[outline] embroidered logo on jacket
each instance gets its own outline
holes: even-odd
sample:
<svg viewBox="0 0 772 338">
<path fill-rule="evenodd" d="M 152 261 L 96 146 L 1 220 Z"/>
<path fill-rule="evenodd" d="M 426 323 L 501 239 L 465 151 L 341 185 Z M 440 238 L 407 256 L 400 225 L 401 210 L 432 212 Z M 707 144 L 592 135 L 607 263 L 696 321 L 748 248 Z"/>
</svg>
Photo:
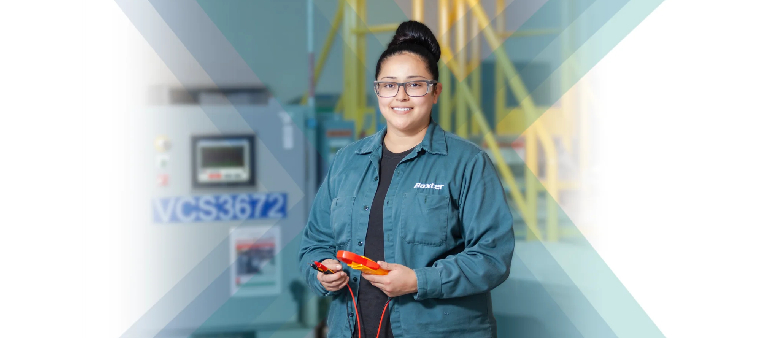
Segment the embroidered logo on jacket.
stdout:
<svg viewBox="0 0 772 338">
<path fill-rule="evenodd" d="M 440 190 L 442 189 L 444 185 L 437 185 L 433 183 L 428 184 L 416 183 L 414 187 L 414 188 L 433 189 Z"/>
</svg>

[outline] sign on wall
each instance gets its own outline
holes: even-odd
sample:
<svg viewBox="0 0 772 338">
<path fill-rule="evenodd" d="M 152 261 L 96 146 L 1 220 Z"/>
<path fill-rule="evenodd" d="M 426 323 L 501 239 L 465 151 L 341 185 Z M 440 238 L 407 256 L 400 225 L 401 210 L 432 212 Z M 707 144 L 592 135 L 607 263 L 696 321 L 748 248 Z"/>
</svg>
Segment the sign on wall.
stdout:
<svg viewBox="0 0 772 338">
<path fill-rule="evenodd" d="M 280 241 L 280 228 L 268 226 L 241 226 L 231 229 L 230 235 L 231 284 L 231 294 L 237 296 L 254 296 L 275 295 L 281 293 L 281 262 L 278 253 Z"/>
<path fill-rule="evenodd" d="M 267 219 L 277 219 L 286 218 L 287 208 L 287 193 L 244 193 L 239 194 L 204 195 L 200 196 L 183 196 L 153 199 L 152 204 L 154 222 L 160 223 L 222 222 Z"/>
</svg>

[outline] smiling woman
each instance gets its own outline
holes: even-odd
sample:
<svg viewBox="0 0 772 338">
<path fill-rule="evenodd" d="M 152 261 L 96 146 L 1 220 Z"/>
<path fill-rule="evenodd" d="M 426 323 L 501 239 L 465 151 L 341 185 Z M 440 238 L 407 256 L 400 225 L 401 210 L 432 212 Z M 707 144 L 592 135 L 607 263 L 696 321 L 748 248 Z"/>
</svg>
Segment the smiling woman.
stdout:
<svg viewBox="0 0 772 338">
<path fill-rule="evenodd" d="M 431 118 L 432 107 L 443 90 L 438 80 L 439 44 L 429 28 L 420 22 L 406 21 L 399 26 L 393 39 L 377 61 L 374 88 L 386 127 L 375 134 L 349 145 L 338 151 L 318 192 L 302 237 L 299 259 L 307 282 L 318 295 L 333 296 L 328 315 L 329 337 L 496 337 L 496 326 L 491 309 L 490 291 L 507 279 L 514 248 L 513 220 L 496 172 L 487 154 L 474 144 L 442 130 Z M 365 274 L 347 267 L 335 259 L 337 250 L 343 250 L 375 260 L 388 275 Z M 337 273 L 323 274 L 309 267 L 316 260 Z"/>
<path fill-rule="evenodd" d="M 437 63 L 440 57 L 440 49 L 437 40 L 426 26 L 413 20 L 402 24 L 394 38 L 379 58 L 376 67 L 375 91 L 378 97 L 380 111 L 387 123 L 387 131 L 384 142 L 390 150 L 398 152 L 411 148 L 421 141 L 430 122 L 432 105 L 436 104 L 442 89 L 442 84 L 437 82 L 439 73 Z"/>
</svg>

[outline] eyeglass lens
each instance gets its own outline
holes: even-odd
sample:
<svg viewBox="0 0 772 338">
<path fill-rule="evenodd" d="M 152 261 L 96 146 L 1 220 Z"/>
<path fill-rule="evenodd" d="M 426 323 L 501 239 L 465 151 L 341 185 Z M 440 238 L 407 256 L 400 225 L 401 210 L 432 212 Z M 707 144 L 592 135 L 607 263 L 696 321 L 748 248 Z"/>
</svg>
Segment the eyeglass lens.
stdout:
<svg viewBox="0 0 772 338">
<path fill-rule="evenodd" d="M 428 88 L 429 84 L 425 82 L 421 81 L 415 81 L 413 82 L 408 82 L 404 84 L 405 90 L 408 96 L 425 96 L 428 92 Z M 397 95 L 400 84 L 395 82 L 380 82 L 376 84 L 376 91 L 379 96 L 384 97 L 392 97 Z"/>
</svg>

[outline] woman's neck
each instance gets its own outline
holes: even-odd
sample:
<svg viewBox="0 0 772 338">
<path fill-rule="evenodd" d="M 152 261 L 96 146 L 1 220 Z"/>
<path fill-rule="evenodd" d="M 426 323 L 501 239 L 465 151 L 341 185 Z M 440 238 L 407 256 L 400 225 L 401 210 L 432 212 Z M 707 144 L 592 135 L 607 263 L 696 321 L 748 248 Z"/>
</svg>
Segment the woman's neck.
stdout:
<svg viewBox="0 0 772 338">
<path fill-rule="evenodd" d="M 400 153 L 410 149 L 421 143 L 426 133 L 429 123 L 425 127 L 415 132 L 402 132 L 393 128 L 387 128 L 384 138 L 384 144 L 388 150 L 394 153 Z"/>
</svg>

